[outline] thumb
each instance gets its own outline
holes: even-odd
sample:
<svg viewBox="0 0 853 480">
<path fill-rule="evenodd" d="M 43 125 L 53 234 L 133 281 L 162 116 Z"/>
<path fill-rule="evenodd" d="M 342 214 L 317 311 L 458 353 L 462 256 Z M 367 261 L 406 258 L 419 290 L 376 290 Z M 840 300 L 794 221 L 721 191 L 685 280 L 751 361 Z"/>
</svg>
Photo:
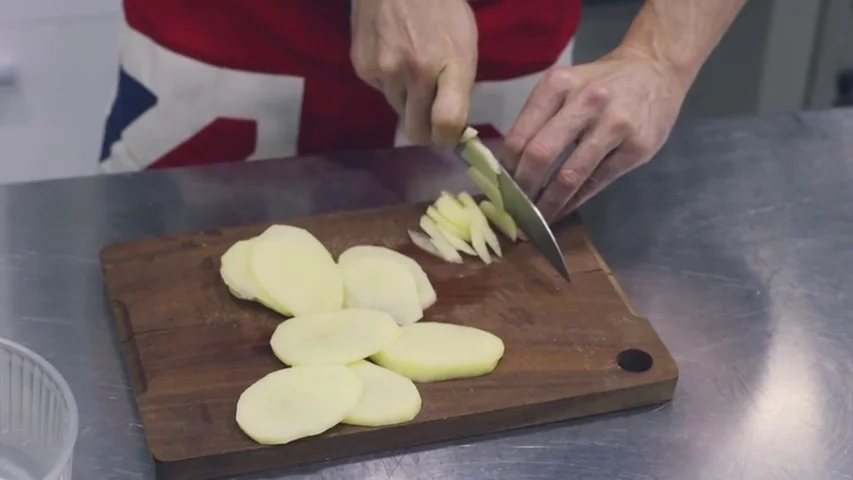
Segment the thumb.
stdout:
<svg viewBox="0 0 853 480">
<path fill-rule="evenodd" d="M 448 64 L 440 73 L 437 79 L 437 85 L 436 94 L 431 113 L 431 139 L 433 144 L 447 148 L 451 148 L 458 143 L 461 134 L 466 125 L 469 111 L 471 94 L 474 84 L 475 74 L 456 64 Z"/>
</svg>

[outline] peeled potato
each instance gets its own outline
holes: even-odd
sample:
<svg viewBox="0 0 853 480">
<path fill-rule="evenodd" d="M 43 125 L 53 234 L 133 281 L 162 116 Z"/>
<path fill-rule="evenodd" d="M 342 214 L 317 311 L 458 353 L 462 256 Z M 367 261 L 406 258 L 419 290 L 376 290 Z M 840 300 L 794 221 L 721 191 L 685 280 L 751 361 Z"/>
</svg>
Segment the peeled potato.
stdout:
<svg viewBox="0 0 853 480">
<path fill-rule="evenodd" d="M 476 137 L 472 137 L 465 141 L 465 147 L 461 155 L 471 167 L 475 168 L 481 172 L 488 178 L 491 183 L 497 183 L 496 176 L 501 173 L 498 160 L 494 156 L 492 152 Z"/>
<path fill-rule="evenodd" d="M 339 257 L 338 261 L 339 265 L 351 258 L 355 257 L 378 258 L 388 259 L 397 262 L 406 267 L 414 279 L 421 307 L 424 310 L 433 305 L 437 300 L 436 293 L 429 278 L 421 266 L 412 258 L 389 248 L 373 245 L 359 245 L 350 248 L 343 252 Z"/>
<path fill-rule="evenodd" d="M 460 139 L 460 143 L 467 142 L 477 138 L 479 132 L 475 128 L 468 126 L 463 132 Z"/>
<path fill-rule="evenodd" d="M 398 325 L 408 325 L 424 318 L 415 278 L 404 264 L 387 258 L 358 256 L 340 256 L 338 264 L 344 281 L 345 294 L 345 307 L 350 308 L 365 308 L 387 312 Z"/>
<path fill-rule="evenodd" d="M 372 360 L 380 366 L 390 369 L 416 382 L 431 382 L 484 375 L 493 371 L 504 354 L 504 342 L 494 334 L 477 328 L 453 324 L 430 322 L 420 322 L 402 328 L 402 334 L 390 346 L 371 356 Z"/>
<path fill-rule="evenodd" d="M 475 200 L 466 192 L 462 192 L 458 196 L 460 202 L 469 214 L 472 220 L 472 229 L 477 228 L 481 230 L 481 234 L 485 243 L 500 257 L 502 257 L 502 252 L 498 238 L 490 226 L 487 218 L 481 210 Z M 472 231 L 472 237 L 474 235 Z"/>
<path fill-rule="evenodd" d="M 488 249 L 483 228 L 480 224 L 475 222 L 471 227 L 471 243 L 477 254 L 484 263 L 488 264 L 492 264 L 492 259 Z"/>
<path fill-rule="evenodd" d="M 277 224 L 269 227 L 258 236 L 261 237 L 285 237 L 300 236 L 306 239 L 317 239 L 308 230 L 290 225 Z"/>
<path fill-rule="evenodd" d="M 411 380 L 397 373 L 367 361 L 359 361 L 348 366 L 363 384 L 363 393 L 357 405 L 347 414 L 342 423 L 361 426 L 376 427 L 402 423 L 414 419 L 421 409 L 422 401 L 419 391 Z"/>
<path fill-rule="evenodd" d="M 255 300 L 259 290 L 254 279 L 249 271 L 249 264 L 250 240 L 243 240 L 235 243 L 222 255 L 221 259 L 220 274 L 224 282 L 228 287 L 234 296 L 246 300 Z"/>
<path fill-rule="evenodd" d="M 445 218 L 463 232 L 467 232 L 470 227 L 470 217 L 464 208 L 453 195 L 445 191 L 435 200 L 434 205 L 436 210 Z M 463 239 L 468 240 L 464 236 Z"/>
<path fill-rule="evenodd" d="M 335 311 L 343 306 L 344 296 L 343 282 L 337 265 L 330 253 L 320 241 L 306 231 L 305 233 L 278 234 L 256 237 L 253 241 L 249 262 L 251 272 L 261 288 L 278 305 L 297 316 L 323 312 Z"/>
<path fill-rule="evenodd" d="M 413 230 L 408 230 L 407 232 L 414 245 L 426 252 L 431 254 L 441 259 L 451 263 L 463 263 L 461 255 L 443 238 L 435 238 Z"/>
<path fill-rule="evenodd" d="M 269 374 L 252 384 L 240 395 L 236 408 L 236 421 L 240 429 L 248 436 L 260 444 L 273 445 L 285 444 L 300 438 L 317 435 L 339 424 L 359 403 L 363 390 L 363 385 L 352 369 L 345 366 L 301 366 L 279 370 Z"/>
<path fill-rule="evenodd" d="M 426 215 L 438 226 L 451 233 L 455 236 L 463 240 L 470 240 L 470 235 L 467 229 L 459 226 L 455 223 L 451 222 L 440 213 L 438 211 L 432 204 L 426 209 Z"/>
<path fill-rule="evenodd" d="M 511 241 L 515 242 L 518 238 L 518 229 L 514 220 L 507 212 L 500 209 L 494 204 L 487 200 L 483 200 L 479 205 L 480 210 L 487 218 L 487 219 L 506 235 Z"/>
<path fill-rule="evenodd" d="M 467 174 L 474 184 L 476 184 L 483 192 L 487 198 L 502 209 L 503 207 L 503 202 L 498 185 L 495 183 L 491 183 L 489 179 L 485 176 L 480 171 L 473 167 L 468 167 Z"/>
<path fill-rule="evenodd" d="M 269 344 L 277 358 L 284 363 L 291 366 L 306 365 L 344 365 L 364 359 L 390 345 L 399 337 L 401 330 L 399 326 L 389 314 L 376 310 L 357 308 L 351 308 L 331 312 L 293 317 L 281 323 L 274 332 Z"/>
<path fill-rule="evenodd" d="M 258 284 L 250 270 L 249 262 L 252 246 L 254 239 L 238 241 L 233 245 L 222 255 L 221 260 L 220 274 L 224 282 L 234 296 L 241 299 L 257 301 L 267 307 L 289 317 L 290 312 L 274 302 L 269 296 Z"/>
<path fill-rule="evenodd" d="M 420 228 L 432 238 L 439 238 L 443 239 L 448 243 L 456 250 L 472 255 L 476 255 L 475 251 L 465 241 L 458 237 L 448 230 L 443 230 L 442 227 L 426 215 L 422 215 L 419 221 Z"/>
</svg>

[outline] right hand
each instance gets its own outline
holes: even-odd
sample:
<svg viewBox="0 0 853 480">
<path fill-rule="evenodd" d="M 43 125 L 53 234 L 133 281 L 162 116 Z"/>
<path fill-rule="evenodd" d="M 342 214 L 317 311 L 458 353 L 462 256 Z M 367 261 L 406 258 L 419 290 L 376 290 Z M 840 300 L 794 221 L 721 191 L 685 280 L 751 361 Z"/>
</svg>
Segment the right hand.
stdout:
<svg viewBox="0 0 853 480">
<path fill-rule="evenodd" d="M 467 121 L 470 98 L 476 75 L 477 61 L 477 29 L 475 19 L 467 0 L 353 0 L 351 20 L 352 28 L 352 44 L 350 54 L 357 76 L 383 93 L 391 106 L 403 119 L 406 134 L 411 142 L 450 148 L 457 144 Z"/>
</svg>

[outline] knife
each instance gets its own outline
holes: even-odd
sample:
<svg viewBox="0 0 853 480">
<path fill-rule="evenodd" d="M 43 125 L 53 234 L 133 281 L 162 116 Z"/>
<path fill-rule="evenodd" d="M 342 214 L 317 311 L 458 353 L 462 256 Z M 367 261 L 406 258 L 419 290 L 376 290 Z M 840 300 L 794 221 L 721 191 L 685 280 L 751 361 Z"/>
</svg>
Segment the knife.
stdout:
<svg viewBox="0 0 853 480">
<path fill-rule="evenodd" d="M 563 254 L 547 222 L 538 209 L 490 150 L 481 142 L 475 129 L 469 126 L 464 131 L 454 151 L 468 166 L 468 175 L 494 204 L 508 213 L 537 249 L 567 281 L 571 282 Z"/>
</svg>

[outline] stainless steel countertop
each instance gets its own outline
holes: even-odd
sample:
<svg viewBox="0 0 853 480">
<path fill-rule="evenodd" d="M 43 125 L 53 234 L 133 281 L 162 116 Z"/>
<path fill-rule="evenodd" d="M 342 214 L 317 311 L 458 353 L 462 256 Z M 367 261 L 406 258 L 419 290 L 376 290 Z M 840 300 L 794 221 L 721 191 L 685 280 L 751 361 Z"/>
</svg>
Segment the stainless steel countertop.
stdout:
<svg viewBox="0 0 853 480">
<path fill-rule="evenodd" d="M 648 316 L 680 365 L 680 378 L 674 401 L 661 407 L 398 453 L 252 478 L 385 480 L 410 479 L 509 479 L 824 480 L 853 478 L 853 124 L 853 109 L 758 119 L 732 119 L 679 125 L 657 160 L 617 182 L 583 210 L 601 252 L 641 314 Z M 45 356 L 68 379 L 80 405 L 81 427 L 75 459 L 75 478 L 90 480 L 154 478 L 105 300 L 97 255 L 101 245 L 129 238 L 285 218 L 317 212 L 429 199 L 442 188 L 472 188 L 455 161 L 421 150 L 409 158 L 385 152 L 37 183 L 1 187 L 0 197 L 0 335 L 20 342 Z"/>
</svg>

